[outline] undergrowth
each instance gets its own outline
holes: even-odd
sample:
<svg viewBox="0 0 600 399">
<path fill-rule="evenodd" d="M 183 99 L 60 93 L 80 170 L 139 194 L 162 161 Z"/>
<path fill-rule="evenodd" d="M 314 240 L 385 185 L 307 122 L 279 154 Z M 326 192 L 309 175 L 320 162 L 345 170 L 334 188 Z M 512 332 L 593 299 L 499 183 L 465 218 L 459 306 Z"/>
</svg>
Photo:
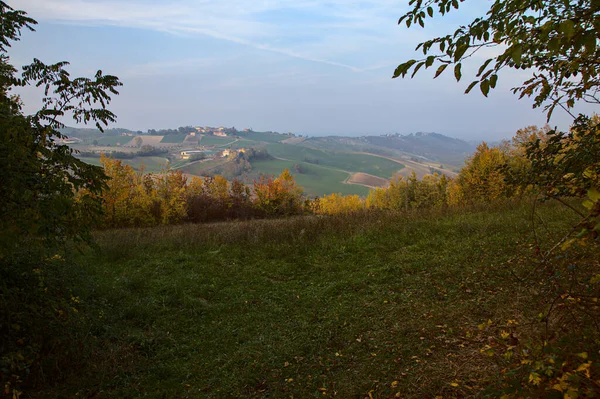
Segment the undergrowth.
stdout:
<svg viewBox="0 0 600 399">
<path fill-rule="evenodd" d="M 531 206 L 527 203 L 510 202 L 468 210 L 432 211 L 426 214 L 364 213 L 348 217 L 300 217 L 284 219 L 103 231 L 96 234 L 97 247 L 75 257 L 78 266 L 65 265 L 64 273 L 78 273 L 80 280 L 74 293 L 85 330 L 84 364 L 52 381 L 44 381 L 23 394 L 30 397 L 332 397 L 496 397 L 516 391 L 525 398 L 545 395 L 568 378 L 581 377 L 581 392 L 596 390 L 598 346 L 597 333 L 586 317 L 546 319 L 548 297 L 542 274 L 536 273 L 534 237 L 531 228 Z M 550 244 L 578 218 L 559 204 L 546 204 L 537 209 L 544 225 L 534 233 L 543 245 Z M 582 259 L 598 259 L 596 248 L 574 249 Z M 560 398 L 569 388 L 554 391 Z"/>
</svg>

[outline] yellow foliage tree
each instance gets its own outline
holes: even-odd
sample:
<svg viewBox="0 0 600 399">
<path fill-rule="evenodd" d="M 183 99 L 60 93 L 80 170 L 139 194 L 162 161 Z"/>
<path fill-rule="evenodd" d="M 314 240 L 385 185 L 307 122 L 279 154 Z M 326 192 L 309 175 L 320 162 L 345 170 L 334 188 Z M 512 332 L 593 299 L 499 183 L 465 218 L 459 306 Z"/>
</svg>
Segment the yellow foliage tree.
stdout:
<svg viewBox="0 0 600 399">
<path fill-rule="evenodd" d="M 303 209 L 303 188 L 297 185 L 293 176 L 288 169 L 284 169 L 282 173 L 275 179 L 271 177 L 261 176 L 259 180 L 254 182 L 254 205 L 258 210 L 266 215 L 288 215 L 301 213 Z"/>
<path fill-rule="evenodd" d="M 329 215 L 342 214 L 346 215 L 358 212 L 365 209 L 365 201 L 361 199 L 358 195 L 350 195 L 344 196 L 336 193 L 319 198 L 318 202 L 319 206 L 315 211 L 320 214 L 325 214 Z"/>
</svg>

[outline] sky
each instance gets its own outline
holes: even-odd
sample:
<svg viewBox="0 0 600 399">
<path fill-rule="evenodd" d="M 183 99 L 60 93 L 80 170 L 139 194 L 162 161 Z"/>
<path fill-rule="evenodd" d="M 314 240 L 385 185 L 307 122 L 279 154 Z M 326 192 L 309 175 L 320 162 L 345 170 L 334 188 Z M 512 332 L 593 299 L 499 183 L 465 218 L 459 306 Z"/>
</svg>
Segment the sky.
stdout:
<svg viewBox="0 0 600 399">
<path fill-rule="evenodd" d="M 412 79 L 391 79 L 394 69 L 401 62 L 421 56 L 414 51 L 417 44 L 432 37 L 453 32 L 456 27 L 484 14 L 491 2 L 479 0 L 466 1 L 459 11 L 443 18 L 436 16 L 424 28 L 399 26 L 396 21 L 408 8 L 408 0 L 121 0 L 8 0 L 8 5 L 25 11 L 38 22 L 35 32 L 24 32 L 22 39 L 8 51 L 15 66 L 27 65 L 35 57 L 47 63 L 69 60 L 71 76 L 92 76 L 100 68 L 104 73 L 118 76 L 124 85 L 108 107 L 119 116 L 115 127 L 140 130 L 194 126 L 222 126 L 308 135 L 376 135 L 390 133 L 436 132 L 463 139 L 493 141 L 510 137 L 521 127 L 545 124 L 546 119 L 541 110 L 533 110 L 529 99 L 518 100 L 509 90 L 530 76 L 522 71 L 511 71 L 500 76 L 497 88 L 486 98 L 474 89 L 470 95 L 462 94 L 485 55 L 473 58 L 462 70 L 467 77 L 457 84 L 450 71 L 434 80 L 432 68 Z M 20 90 L 26 112 L 32 113 L 41 106 L 41 93 L 33 87 Z M 571 119 L 561 111 L 556 111 L 550 125 L 565 128 Z"/>
</svg>

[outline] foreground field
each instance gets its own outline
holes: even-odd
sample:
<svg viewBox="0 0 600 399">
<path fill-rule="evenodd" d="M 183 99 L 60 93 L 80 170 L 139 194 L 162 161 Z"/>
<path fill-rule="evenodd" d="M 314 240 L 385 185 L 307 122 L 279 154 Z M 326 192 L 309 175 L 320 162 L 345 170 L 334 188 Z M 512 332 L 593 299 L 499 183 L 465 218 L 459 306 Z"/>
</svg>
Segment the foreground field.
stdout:
<svg viewBox="0 0 600 399">
<path fill-rule="evenodd" d="M 507 268 L 507 261 L 523 250 L 530 237 L 530 205 L 513 203 L 486 209 L 424 215 L 368 214 L 347 218 L 316 217 L 112 231 L 97 234 L 98 248 L 79 257 L 86 284 L 75 295 L 93 322 L 89 335 L 99 346 L 85 368 L 53 390 L 45 390 L 42 397 L 216 397 L 297 398 L 318 397 L 365 398 L 408 397 L 463 397 L 475 394 L 497 379 L 501 368 L 481 351 L 490 338 L 477 338 L 478 325 L 497 325 L 512 320 L 524 325 L 533 320 L 539 304 L 532 303 L 530 287 L 520 286 L 512 274 L 530 270 L 530 265 L 522 265 L 523 270 Z M 540 239 L 565 228 L 573 219 L 566 208 L 547 205 L 540 210 L 547 229 L 538 233 Z"/>
</svg>

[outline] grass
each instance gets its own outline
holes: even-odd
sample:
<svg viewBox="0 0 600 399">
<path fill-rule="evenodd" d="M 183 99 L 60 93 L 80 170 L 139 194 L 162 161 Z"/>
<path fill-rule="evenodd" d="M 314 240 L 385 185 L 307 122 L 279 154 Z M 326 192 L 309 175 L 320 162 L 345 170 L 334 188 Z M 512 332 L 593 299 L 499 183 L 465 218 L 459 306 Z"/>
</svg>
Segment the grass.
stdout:
<svg viewBox="0 0 600 399">
<path fill-rule="evenodd" d="M 233 142 L 236 140 L 234 137 L 227 137 L 211 136 L 203 135 L 199 141 L 199 145 L 208 146 L 223 146 Z"/>
<path fill-rule="evenodd" d="M 131 141 L 132 137 L 126 136 L 105 136 L 97 139 L 98 145 L 108 145 L 113 146 L 124 145 Z"/>
<path fill-rule="evenodd" d="M 175 134 L 171 135 L 166 135 L 162 138 L 161 143 L 182 143 L 185 139 L 187 136 L 187 134 Z"/>
<path fill-rule="evenodd" d="M 228 162 L 227 158 L 216 158 L 218 159 L 198 162 L 195 162 L 189 165 L 186 165 L 180 168 L 184 172 L 193 175 L 199 176 L 203 176 L 212 169 L 216 167 L 224 164 Z"/>
<path fill-rule="evenodd" d="M 330 397 L 385 398 L 401 393 L 402 398 L 471 396 L 501 371 L 479 350 L 486 343 L 464 338 L 480 323 L 513 319 L 524 322 L 536 311 L 527 301 L 529 292 L 516 284 L 505 264 L 530 239 L 530 205 L 512 203 L 477 210 L 422 214 L 363 214 L 348 218 L 302 217 L 287 219 L 106 231 L 97 234 L 97 250 L 80 254 L 78 260 L 89 284 L 76 291 L 94 324 L 89 333 L 100 349 L 76 375 L 39 395 L 45 397 L 213 397 L 292 398 Z M 557 233 L 573 220 L 564 208 L 546 205 L 541 208 L 547 233 Z"/>
<path fill-rule="evenodd" d="M 319 165 L 326 166 L 343 170 L 350 172 L 361 172 L 384 178 L 390 178 L 404 166 L 391 160 L 371 155 L 350 153 L 323 151 L 302 146 L 281 144 L 270 144 L 267 148 L 269 153 L 275 157 L 297 161 L 304 161 L 308 160 L 312 163 L 318 162 Z"/>
<path fill-rule="evenodd" d="M 260 148 L 265 145 L 263 143 L 259 143 L 255 141 L 244 139 L 239 139 L 239 140 L 233 143 L 229 146 L 226 147 L 230 147 L 233 149 L 237 149 L 246 148 L 244 149 L 251 148 Z"/>
<path fill-rule="evenodd" d="M 294 176 L 297 183 L 304 188 L 306 194 L 310 196 L 321 196 L 333 193 L 339 193 L 346 195 L 357 194 L 363 196 L 368 195 L 369 189 L 363 186 L 342 183 L 348 177 L 348 173 L 317 165 L 310 164 L 303 162 L 286 161 L 275 159 L 274 160 L 256 161 L 251 162 L 254 173 L 278 176 L 286 167 Z M 293 168 L 297 163 L 301 166 L 303 173 L 299 173 Z"/>
<path fill-rule="evenodd" d="M 146 172 L 153 173 L 157 173 L 161 172 L 164 166 L 169 162 L 167 158 L 160 157 L 156 156 L 150 156 L 148 157 L 135 157 L 131 159 L 126 159 L 120 160 L 125 164 L 133 167 L 134 169 L 139 170 L 143 164 Z M 101 166 L 99 157 L 78 157 L 82 160 L 87 163 L 94 165 Z"/>
<path fill-rule="evenodd" d="M 253 141 L 264 142 L 276 143 L 291 137 L 286 135 L 277 133 L 259 132 L 245 132 L 240 135 L 245 138 Z"/>
</svg>

